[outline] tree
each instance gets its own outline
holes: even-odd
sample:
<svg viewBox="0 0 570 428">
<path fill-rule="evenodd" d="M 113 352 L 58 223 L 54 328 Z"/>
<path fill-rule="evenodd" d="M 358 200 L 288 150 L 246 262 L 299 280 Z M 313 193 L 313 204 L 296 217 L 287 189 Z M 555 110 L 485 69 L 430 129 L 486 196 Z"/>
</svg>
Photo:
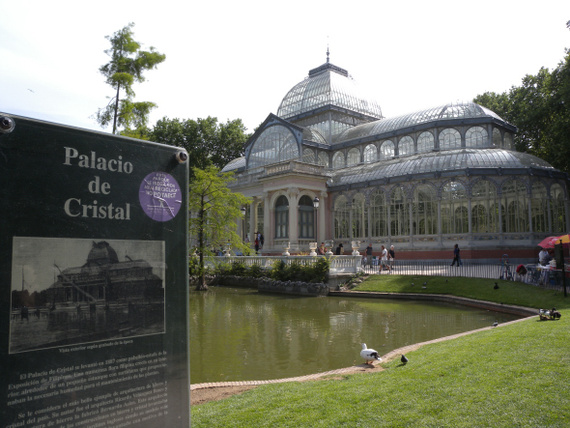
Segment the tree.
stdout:
<svg viewBox="0 0 570 428">
<path fill-rule="evenodd" d="M 133 32 L 134 22 L 129 24 L 111 36 L 106 36 L 112 47 L 104 52 L 112 58 L 110 62 L 102 66 L 99 70 L 106 78 L 106 83 L 115 89 L 115 96 L 111 98 L 109 104 L 104 108 L 99 110 L 97 114 L 97 120 L 103 128 L 112 122 L 114 135 L 119 127 L 142 129 L 146 127 L 150 111 L 157 106 L 153 102 L 133 102 L 135 94 L 133 87 L 134 82 L 145 82 L 143 72 L 154 68 L 165 60 L 166 56 L 158 52 L 152 47 L 147 51 L 141 50 L 141 45 L 133 39 Z M 121 99 L 121 91 L 125 92 L 126 96 Z"/>
<path fill-rule="evenodd" d="M 209 166 L 205 169 L 193 168 L 194 180 L 190 186 L 189 197 L 190 221 L 189 228 L 191 236 L 197 240 L 196 248 L 199 258 L 199 264 L 200 280 L 196 290 L 207 290 L 205 278 L 204 257 L 213 255 L 212 249 L 223 247 L 229 243 L 232 248 L 245 252 L 248 248 L 236 231 L 236 219 L 242 218 L 241 207 L 250 203 L 250 199 L 239 193 L 232 192 L 227 186 L 234 180 L 233 173 L 220 173 L 219 169 L 213 166 Z"/>
<path fill-rule="evenodd" d="M 232 160 L 243 155 L 245 143 L 248 137 L 246 130 L 241 119 L 229 120 L 224 124 L 219 124 L 217 118 L 208 116 L 206 119 L 186 120 L 164 118 L 158 121 L 150 133 L 149 138 L 156 142 L 185 148 L 189 155 L 189 167 L 203 169 L 209 166 L 214 166 L 220 169 Z M 193 170 L 191 169 L 190 181 L 193 181 Z"/>
<path fill-rule="evenodd" d="M 517 127 L 518 131 L 514 139 L 516 150 L 527 152 L 545 160 L 556 168 L 566 172 L 570 172 L 570 51 L 566 51 L 566 58 L 552 72 L 542 67 L 536 75 L 526 75 L 522 80 L 521 86 L 514 86 L 507 92 L 500 94 L 488 92 L 476 97 L 473 101 L 494 111 L 500 116 Z"/>
</svg>

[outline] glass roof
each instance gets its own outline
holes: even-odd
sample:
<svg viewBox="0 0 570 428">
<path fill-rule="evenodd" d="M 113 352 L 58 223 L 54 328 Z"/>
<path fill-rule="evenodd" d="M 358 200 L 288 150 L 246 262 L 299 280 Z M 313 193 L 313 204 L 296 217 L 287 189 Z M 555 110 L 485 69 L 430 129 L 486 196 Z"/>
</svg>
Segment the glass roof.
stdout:
<svg viewBox="0 0 570 428">
<path fill-rule="evenodd" d="M 377 135 L 426 123 L 443 120 L 491 117 L 504 122 L 497 114 L 479 105 L 471 102 L 466 103 L 448 104 L 388 119 L 383 119 L 354 127 L 345 131 L 337 137 L 337 142 L 345 142 L 372 135 Z"/>
<path fill-rule="evenodd" d="M 242 168 L 246 166 L 246 161 L 245 156 L 243 156 L 238 158 L 234 159 L 224 166 L 221 172 L 226 172 L 236 170 L 240 168 Z"/>
<path fill-rule="evenodd" d="M 280 118 L 287 119 L 325 106 L 332 105 L 379 119 L 383 117 L 380 106 L 374 100 L 369 100 L 361 93 L 353 79 L 349 76 L 347 71 L 329 63 L 310 71 L 309 76 L 292 88 L 283 99 L 277 113 Z"/>
<path fill-rule="evenodd" d="M 536 168 L 554 170 L 552 166 L 545 161 L 530 154 L 501 149 L 462 149 L 418 155 L 403 158 L 346 168 L 333 172 L 332 186 L 371 181 L 384 178 L 403 176 L 410 174 L 417 174 L 481 168 Z"/>
</svg>

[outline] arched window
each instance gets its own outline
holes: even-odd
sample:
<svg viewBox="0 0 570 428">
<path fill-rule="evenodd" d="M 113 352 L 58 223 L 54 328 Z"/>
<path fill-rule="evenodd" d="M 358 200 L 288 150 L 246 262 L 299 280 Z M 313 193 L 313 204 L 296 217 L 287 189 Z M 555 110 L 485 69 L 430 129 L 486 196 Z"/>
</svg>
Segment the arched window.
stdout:
<svg viewBox="0 0 570 428">
<path fill-rule="evenodd" d="M 371 204 L 370 204 L 372 228 L 371 235 L 374 237 L 383 237 L 388 236 L 387 221 L 388 221 L 387 214 L 386 198 L 384 192 L 380 189 L 376 189 L 371 196 Z"/>
<path fill-rule="evenodd" d="M 248 168 L 253 168 L 283 161 L 300 157 L 299 150 L 296 140 L 292 132 L 283 126 L 279 125 L 275 125 L 264 130 L 254 143 L 248 158 Z"/>
<path fill-rule="evenodd" d="M 377 159 L 377 149 L 375 145 L 373 144 L 369 144 L 365 147 L 364 152 L 364 162 L 367 163 L 375 162 Z"/>
<path fill-rule="evenodd" d="M 254 231 L 251 231 L 254 233 L 258 231 L 261 232 L 264 230 L 264 202 L 260 202 L 257 204 L 256 213 L 256 226 Z"/>
<path fill-rule="evenodd" d="M 357 165 L 360 161 L 360 152 L 358 148 L 353 148 L 349 150 L 347 158 L 347 166 Z"/>
<path fill-rule="evenodd" d="M 335 239 L 349 239 L 349 222 L 350 216 L 346 197 L 341 195 L 336 199 L 335 204 L 333 216 L 334 216 L 334 235 Z"/>
<path fill-rule="evenodd" d="M 345 158 L 343 153 L 339 151 L 337 152 L 335 152 L 333 156 L 333 168 L 341 168 L 345 167 Z"/>
<path fill-rule="evenodd" d="M 394 155 L 395 151 L 393 142 L 389 140 L 387 140 L 382 143 L 380 151 L 380 159 L 391 159 Z"/>
<path fill-rule="evenodd" d="M 409 136 L 403 136 L 405 137 L 401 138 L 398 144 L 398 155 L 401 156 L 409 155 L 414 154 L 414 143 L 413 139 Z"/>
<path fill-rule="evenodd" d="M 506 209 L 506 216 L 503 216 L 503 231 L 507 233 L 511 233 L 528 232 L 528 218 L 527 187 L 519 180 L 515 179 L 511 179 L 503 184 L 502 191 L 502 204 Z"/>
<path fill-rule="evenodd" d="M 461 182 L 456 181 L 452 181 L 444 184 L 441 203 L 441 210 L 442 234 L 449 234 L 466 233 L 468 230 L 468 215 L 467 206 L 468 202 L 465 187 Z"/>
<path fill-rule="evenodd" d="M 493 145 L 496 147 L 502 147 L 502 138 L 501 133 L 498 128 L 493 128 L 493 132 L 492 136 L 493 140 Z"/>
<path fill-rule="evenodd" d="M 306 148 L 303 151 L 303 162 L 315 164 L 313 163 L 316 163 L 316 158 L 315 153 L 312 149 Z"/>
<path fill-rule="evenodd" d="M 390 232 L 392 236 L 405 235 L 409 235 L 409 211 L 408 202 L 406 198 L 404 189 L 400 187 L 396 187 L 391 193 L 390 200 L 390 219 L 391 223 L 390 228 Z"/>
<path fill-rule="evenodd" d="M 531 201 L 530 199 L 531 207 L 532 231 L 535 232 L 548 232 L 548 198 L 546 186 L 541 181 L 536 180 L 532 182 L 531 195 Z"/>
<path fill-rule="evenodd" d="M 413 222 L 414 228 L 413 233 L 416 235 L 429 235 L 437 233 L 437 204 L 435 200 L 435 192 L 432 186 L 426 185 L 418 185 L 414 191 L 414 197 L 412 207 Z"/>
<path fill-rule="evenodd" d="M 466 142 L 465 143 L 466 147 L 478 148 L 487 147 L 488 145 L 488 134 L 486 129 L 480 126 L 474 126 L 467 130 L 465 138 Z"/>
<path fill-rule="evenodd" d="M 477 182 L 473 185 L 471 194 L 472 214 L 472 233 L 495 233 L 499 232 L 498 228 L 499 222 L 499 213 L 497 209 L 497 191 L 494 184 L 487 180 L 482 180 Z"/>
<path fill-rule="evenodd" d="M 309 196 L 305 195 L 300 198 L 299 203 L 299 208 L 298 217 L 299 223 L 298 227 L 299 233 L 299 238 L 310 239 L 316 238 L 314 229 L 315 209 L 314 211 L 313 200 Z"/>
<path fill-rule="evenodd" d="M 320 165 L 322 165 L 328 168 L 329 166 L 329 158 L 327 153 L 325 152 L 319 152 L 318 159 L 319 166 Z"/>
<path fill-rule="evenodd" d="M 422 132 L 419 136 L 417 142 L 417 152 L 419 153 L 423 153 L 432 151 L 434 148 L 434 137 L 432 133 L 430 132 Z"/>
<path fill-rule="evenodd" d="M 446 128 L 440 132 L 439 137 L 439 149 L 444 150 L 456 149 L 461 148 L 461 135 L 456 129 L 452 128 Z"/>
<path fill-rule="evenodd" d="M 504 138 L 504 148 L 512 150 L 513 148 L 514 150 L 513 143 L 513 139 L 512 134 L 509 133 L 505 133 Z"/>
<path fill-rule="evenodd" d="M 562 186 L 558 184 L 555 184 L 551 186 L 550 194 L 551 198 L 552 226 L 552 232 L 559 233 L 567 233 L 566 224 L 565 197 L 565 192 Z"/>
<path fill-rule="evenodd" d="M 289 206 L 288 199 L 284 195 L 278 196 L 275 206 L 275 239 L 288 238 L 289 234 Z"/>
<path fill-rule="evenodd" d="M 366 238 L 368 235 L 368 209 L 367 205 L 365 201 L 365 197 L 361 194 L 357 194 L 352 201 L 352 205 L 351 209 L 352 213 L 352 238 Z"/>
</svg>

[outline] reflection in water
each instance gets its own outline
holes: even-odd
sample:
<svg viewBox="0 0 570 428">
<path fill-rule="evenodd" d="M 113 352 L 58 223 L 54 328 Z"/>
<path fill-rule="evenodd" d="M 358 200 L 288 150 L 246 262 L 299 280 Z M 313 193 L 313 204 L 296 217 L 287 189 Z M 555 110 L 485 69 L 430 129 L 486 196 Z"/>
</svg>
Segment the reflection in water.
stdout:
<svg viewBox="0 0 570 428">
<path fill-rule="evenodd" d="M 491 325 L 495 321 L 503 322 L 513 320 L 516 316 L 472 308 L 455 306 L 448 304 L 379 299 L 323 297 L 301 297 L 261 294 L 254 290 L 213 287 L 207 292 L 192 292 L 190 298 L 190 359 L 192 383 L 273 379 L 304 375 L 342 368 L 362 363 L 359 353 L 363 341 L 383 355 L 400 347 Z"/>
</svg>

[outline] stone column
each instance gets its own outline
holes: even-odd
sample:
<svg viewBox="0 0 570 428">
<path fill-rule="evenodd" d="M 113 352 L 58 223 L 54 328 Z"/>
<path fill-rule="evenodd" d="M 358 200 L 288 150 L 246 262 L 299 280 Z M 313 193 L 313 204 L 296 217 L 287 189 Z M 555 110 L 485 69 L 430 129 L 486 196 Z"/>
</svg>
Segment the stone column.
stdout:
<svg viewBox="0 0 570 428">
<path fill-rule="evenodd" d="M 288 235 L 292 248 L 298 248 L 299 244 L 299 240 L 298 221 L 299 189 L 295 187 L 291 187 L 287 189 L 287 194 L 289 202 L 289 231 Z"/>
</svg>

